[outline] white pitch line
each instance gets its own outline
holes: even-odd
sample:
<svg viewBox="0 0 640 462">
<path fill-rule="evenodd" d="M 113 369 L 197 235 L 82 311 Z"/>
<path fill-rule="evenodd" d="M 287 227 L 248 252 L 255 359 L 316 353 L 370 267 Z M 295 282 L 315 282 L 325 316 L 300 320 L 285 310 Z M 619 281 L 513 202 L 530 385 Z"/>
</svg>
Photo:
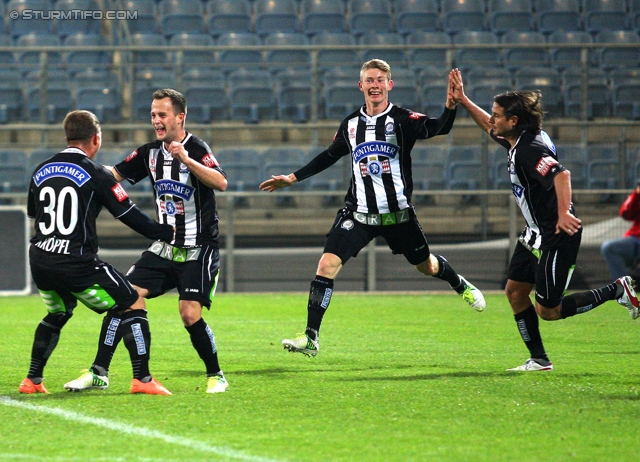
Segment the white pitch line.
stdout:
<svg viewBox="0 0 640 462">
<path fill-rule="evenodd" d="M 10 398 L 6 396 L 0 396 L 0 404 L 11 407 L 22 408 L 34 411 L 57 416 L 67 420 L 94 425 L 123 433 L 161 440 L 165 442 L 189 448 L 198 451 L 216 454 L 228 458 L 251 462 L 276 462 L 275 460 L 257 456 L 253 456 L 230 448 L 217 446 L 212 446 L 200 441 L 178 436 L 169 435 L 155 430 L 151 430 L 143 427 L 139 427 L 102 418 L 91 417 L 78 413 L 58 408 L 32 404 Z"/>
</svg>

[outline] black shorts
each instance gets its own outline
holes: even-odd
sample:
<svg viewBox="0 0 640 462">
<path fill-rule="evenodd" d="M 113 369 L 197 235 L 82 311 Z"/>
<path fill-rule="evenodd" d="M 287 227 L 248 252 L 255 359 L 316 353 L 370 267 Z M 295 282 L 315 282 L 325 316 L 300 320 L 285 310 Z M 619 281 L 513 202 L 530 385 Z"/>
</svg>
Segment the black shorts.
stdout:
<svg viewBox="0 0 640 462">
<path fill-rule="evenodd" d="M 136 291 L 123 274 L 118 271 L 111 265 L 98 259 L 93 261 L 63 265 L 47 266 L 40 260 L 30 263 L 32 277 L 42 298 L 50 313 L 72 313 L 79 300 L 90 309 L 98 313 L 103 313 L 110 310 L 119 311 L 130 308 L 138 299 L 138 295 Z"/>
<path fill-rule="evenodd" d="M 539 259 L 521 243 L 517 242 L 509 267 L 507 278 L 514 281 L 535 284 L 536 300 L 541 306 L 548 308 L 554 308 L 559 305 L 569 284 L 574 270 L 581 241 L 581 233 L 567 239 L 560 248 L 541 250 Z"/>
<path fill-rule="evenodd" d="M 187 300 L 196 301 L 209 308 L 216 289 L 220 266 L 220 256 L 218 248 L 210 245 L 205 245 L 200 248 L 199 254 L 194 260 L 176 261 L 162 257 L 148 250 L 142 253 L 141 258 L 127 271 L 127 277 L 132 284 L 150 291 L 146 298 L 155 298 L 175 288 L 178 290 L 180 300 Z M 159 245 L 163 243 L 153 243 Z"/>
<path fill-rule="evenodd" d="M 428 242 L 418 221 L 413 208 L 408 209 L 409 220 L 405 222 L 386 226 L 364 224 L 355 219 L 353 211 L 343 208 L 338 213 L 335 221 L 327 236 L 324 252 L 337 255 L 341 260 L 343 265 L 352 257 L 356 257 L 360 250 L 367 246 L 370 241 L 379 236 L 383 237 L 386 241 L 393 254 L 402 254 L 413 265 L 417 265 L 427 260 L 430 254 Z"/>
</svg>

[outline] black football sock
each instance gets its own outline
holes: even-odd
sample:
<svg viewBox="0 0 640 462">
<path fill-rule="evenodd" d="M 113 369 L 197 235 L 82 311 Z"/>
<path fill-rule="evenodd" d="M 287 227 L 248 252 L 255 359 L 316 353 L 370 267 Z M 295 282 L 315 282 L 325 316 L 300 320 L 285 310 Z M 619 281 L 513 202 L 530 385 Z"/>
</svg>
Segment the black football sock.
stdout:
<svg viewBox="0 0 640 462">
<path fill-rule="evenodd" d="M 562 319 L 587 312 L 601 305 L 607 301 L 618 299 L 618 284 L 613 283 L 598 289 L 572 294 L 564 297 L 561 302 L 561 315 Z"/>
<path fill-rule="evenodd" d="M 146 310 L 133 310 L 123 314 L 119 329 L 121 333 L 123 341 L 128 351 L 130 356 L 133 374 L 134 378 L 140 380 L 150 377 L 149 365 L 151 337 Z"/>
<path fill-rule="evenodd" d="M 533 305 L 530 305 L 530 307 L 514 316 L 518 329 L 523 340 L 530 353 L 530 358 L 541 359 L 549 362 L 549 359 L 544 348 L 539 329 L 539 323 L 538 316 Z"/>
<path fill-rule="evenodd" d="M 184 326 L 189 333 L 191 340 L 193 346 L 204 363 L 206 368 L 206 373 L 208 377 L 218 374 L 221 372 L 219 364 L 214 334 L 202 317 L 199 320 L 190 326 Z"/>
<path fill-rule="evenodd" d="M 92 370 L 99 375 L 107 376 L 112 358 L 123 335 L 123 330 L 118 328 L 122 321 L 122 313 L 117 314 L 109 312 L 103 319 L 96 356 L 92 365 Z"/>
<path fill-rule="evenodd" d="M 58 343 L 61 330 L 71 316 L 66 314 L 48 314 L 40 323 L 37 327 L 35 332 L 31 355 L 30 368 L 27 377 L 31 379 L 37 379 L 42 378 L 44 369 L 48 360 Z"/>
<path fill-rule="evenodd" d="M 324 277 L 316 275 L 310 286 L 310 290 L 308 302 L 308 314 L 307 327 L 305 333 L 313 340 L 317 340 L 323 317 L 330 303 L 333 290 L 334 280 Z"/>
<path fill-rule="evenodd" d="M 448 262 L 445 258 L 439 255 L 434 255 L 438 261 L 440 265 L 439 271 L 432 276 L 445 281 L 457 292 L 460 293 L 464 288 L 462 281 L 458 274 L 456 273 Z"/>
</svg>

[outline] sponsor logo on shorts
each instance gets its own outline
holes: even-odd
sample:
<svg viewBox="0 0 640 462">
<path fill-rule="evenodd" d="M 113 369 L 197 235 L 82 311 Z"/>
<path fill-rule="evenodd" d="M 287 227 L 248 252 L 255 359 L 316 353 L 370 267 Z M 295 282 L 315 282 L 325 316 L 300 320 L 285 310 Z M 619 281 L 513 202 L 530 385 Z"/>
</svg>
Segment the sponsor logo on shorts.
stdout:
<svg viewBox="0 0 640 462">
<path fill-rule="evenodd" d="M 544 156 L 546 157 L 542 157 L 536 166 L 536 170 L 543 176 L 545 176 L 551 171 L 552 167 L 556 166 L 559 163 L 555 159 L 549 156 Z"/>
<path fill-rule="evenodd" d="M 342 222 L 341 227 L 347 231 L 353 229 L 354 225 L 354 222 L 351 220 L 349 219 Z"/>
<path fill-rule="evenodd" d="M 128 195 L 126 191 L 122 186 L 120 183 L 118 183 L 111 188 L 112 192 L 118 201 L 118 202 L 122 202 L 128 198 Z"/>
</svg>

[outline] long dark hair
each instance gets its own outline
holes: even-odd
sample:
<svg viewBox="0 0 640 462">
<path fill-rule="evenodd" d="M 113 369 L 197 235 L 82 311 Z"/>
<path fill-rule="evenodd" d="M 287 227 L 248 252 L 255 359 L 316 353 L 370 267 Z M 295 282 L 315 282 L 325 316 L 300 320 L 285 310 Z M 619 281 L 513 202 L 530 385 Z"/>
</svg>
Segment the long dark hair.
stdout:
<svg viewBox="0 0 640 462">
<path fill-rule="evenodd" d="M 504 108 L 506 117 L 518 116 L 518 122 L 515 129 L 523 130 L 525 129 L 537 135 L 541 130 L 544 113 L 542 109 L 541 102 L 542 96 L 540 92 L 536 90 L 525 90 L 521 91 L 511 91 L 500 94 L 494 97 L 495 103 Z"/>
</svg>

